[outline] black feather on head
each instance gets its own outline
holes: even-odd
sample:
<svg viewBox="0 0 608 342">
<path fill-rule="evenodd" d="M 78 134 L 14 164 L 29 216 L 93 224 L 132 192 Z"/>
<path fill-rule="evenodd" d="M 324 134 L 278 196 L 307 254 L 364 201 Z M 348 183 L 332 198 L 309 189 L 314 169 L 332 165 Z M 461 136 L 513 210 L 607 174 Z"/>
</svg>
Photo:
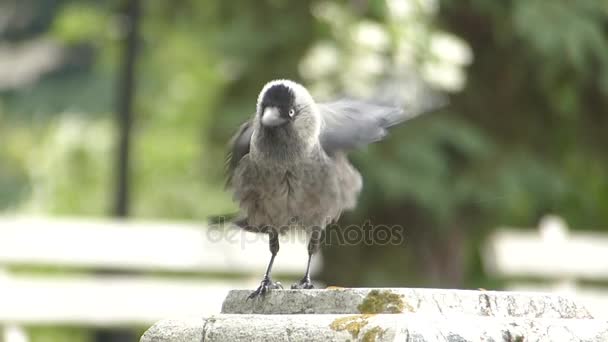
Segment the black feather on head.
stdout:
<svg viewBox="0 0 608 342">
<path fill-rule="evenodd" d="M 292 89 L 288 86 L 284 84 L 280 84 L 271 85 L 266 91 L 263 96 L 261 104 L 262 109 L 268 107 L 277 107 L 282 115 L 287 116 L 290 109 L 294 107 L 295 103 L 295 95 Z"/>
</svg>

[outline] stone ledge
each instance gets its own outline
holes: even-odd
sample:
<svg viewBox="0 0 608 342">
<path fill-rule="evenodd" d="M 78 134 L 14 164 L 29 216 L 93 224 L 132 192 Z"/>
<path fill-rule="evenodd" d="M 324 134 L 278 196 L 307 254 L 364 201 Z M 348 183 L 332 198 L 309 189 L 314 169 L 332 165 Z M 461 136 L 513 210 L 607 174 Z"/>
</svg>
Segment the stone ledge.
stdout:
<svg viewBox="0 0 608 342">
<path fill-rule="evenodd" d="M 250 290 L 232 290 L 225 300 L 221 314 L 205 318 L 190 318 L 166 320 L 157 323 L 142 336 L 141 342 L 187 342 L 254 341 L 456 341 L 580 341 L 608 341 L 608 322 L 592 318 L 584 307 L 570 299 L 558 296 L 538 293 L 431 289 L 386 288 L 365 289 L 330 288 L 323 290 L 273 290 L 264 298 L 247 300 Z"/>
<path fill-rule="evenodd" d="M 396 288 L 332 288 L 323 290 L 273 290 L 264 299 L 246 300 L 251 290 L 231 290 L 222 306 L 222 313 L 229 314 L 368 314 L 391 313 L 426 313 L 446 315 L 451 314 L 461 314 L 496 317 L 557 318 L 593 318 L 585 308 L 567 297 L 538 293 L 494 291 Z"/>
<path fill-rule="evenodd" d="M 305 314 L 289 315 L 239 315 L 223 314 L 203 319 L 168 320 L 159 322 L 147 331 L 140 342 L 174 342 L 273 341 L 363 341 L 367 342 L 404 341 L 501 341 L 509 342 L 528 341 L 608 341 L 608 322 L 589 319 L 540 319 L 479 317 L 463 315 L 444 316 L 438 315 L 404 313 L 406 314 L 314 315 Z"/>
</svg>

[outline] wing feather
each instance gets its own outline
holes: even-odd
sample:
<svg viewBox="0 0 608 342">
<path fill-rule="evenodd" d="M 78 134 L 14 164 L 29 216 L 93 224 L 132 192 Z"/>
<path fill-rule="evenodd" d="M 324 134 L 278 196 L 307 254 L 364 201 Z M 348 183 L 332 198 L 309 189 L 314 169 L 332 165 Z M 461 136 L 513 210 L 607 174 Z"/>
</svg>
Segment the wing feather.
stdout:
<svg viewBox="0 0 608 342">
<path fill-rule="evenodd" d="M 361 101 L 353 100 L 340 100 L 335 102 L 318 104 L 323 123 L 322 129 L 320 137 L 320 142 L 325 151 L 330 154 L 342 150 L 351 150 L 380 140 L 386 136 L 388 127 L 398 124 L 412 116 L 407 114 L 402 108 L 379 105 Z"/>
<path fill-rule="evenodd" d="M 233 174 L 240 160 L 249 153 L 251 137 L 253 133 L 253 128 L 252 121 L 250 120 L 240 126 L 240 127 L 236 134 L 234 135 L 229 144 L 229 150 L 226 159 L 226 186 L 231 186 Z"/>
</svg>

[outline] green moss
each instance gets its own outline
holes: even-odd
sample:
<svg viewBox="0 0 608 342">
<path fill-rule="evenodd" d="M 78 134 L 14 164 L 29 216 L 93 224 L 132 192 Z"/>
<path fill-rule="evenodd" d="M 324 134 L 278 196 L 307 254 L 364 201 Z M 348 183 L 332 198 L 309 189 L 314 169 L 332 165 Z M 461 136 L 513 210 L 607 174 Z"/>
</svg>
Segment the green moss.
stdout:
<svg viewBox="0 0 608 342">
<path fill-rule="evenodd" d="M 379 327 L 374 327 L 370 329 L 363 335 L 362 340 L 362 342 L 375 342 L 378 337 L 384 334 L 385 330 Z"/>
<path fill-rule="evenodd" d="M 393 313 L 402 313 L 407 306 L 409 311 L 413 311 L 413 308 L 406 304 L 401 296 L 392 292 L 387 290 L 383 291 L 377 290 L 371 290 L 361 304 L 357 307 L 359 311 L 364 314 Z"/>
<path fill-rule="evenodd" d="M 344 317 L 335 319 L 330 325 L 330 328 L 335 331 L 343 331 L 345 330 L 349 332 L 353 338 L 357 338 L 362 328 L 368 324 L 368 318 L 373 315 L 368 315 L 364 314 L 362 315 L 357 315 Z"/>
<path fill-rule="evenodd" d="M 522 335 L 514 335 L 508 330 L 504 331 L 503 332 L 503 340 L 506 342 L 524 342 L 525 340 L 524 336 Z"/>
</svg>

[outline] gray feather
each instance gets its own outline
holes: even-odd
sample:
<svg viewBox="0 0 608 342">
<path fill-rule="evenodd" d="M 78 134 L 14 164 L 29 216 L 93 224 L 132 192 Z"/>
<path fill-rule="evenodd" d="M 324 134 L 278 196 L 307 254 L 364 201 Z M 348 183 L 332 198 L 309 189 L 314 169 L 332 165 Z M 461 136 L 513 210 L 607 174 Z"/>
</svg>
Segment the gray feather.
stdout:
<svg viewBox="0 0 608 342">
<path fill-rule="evenodd" d="M 231 185 L 234 172 L 240 160 L 249 153 L 251 137 L 253 133 L 253 128 L 252 121 L 250 120 L 240 126 L 239 130 L 237 132 L 233 137 L 229 145 L 229 151 L 226 160 L 226 168 L 227 180 L 226 185 L 229 186 Z"/>
<path fill-rule="evenodd" d="M 335 102 L 318 104 L 319 109 L 323 120 L 323 124 L 320 139 L 321 144 L 323 148 L 328 154 L 332 154 L 337 151 L 354 149 L 380 140 L 386 136 L 388 128 L 401 122 L 412 116 L 407 114 L 401 108 L 378 105 L 356 100 L 340 100 Z"/>
</svg>

